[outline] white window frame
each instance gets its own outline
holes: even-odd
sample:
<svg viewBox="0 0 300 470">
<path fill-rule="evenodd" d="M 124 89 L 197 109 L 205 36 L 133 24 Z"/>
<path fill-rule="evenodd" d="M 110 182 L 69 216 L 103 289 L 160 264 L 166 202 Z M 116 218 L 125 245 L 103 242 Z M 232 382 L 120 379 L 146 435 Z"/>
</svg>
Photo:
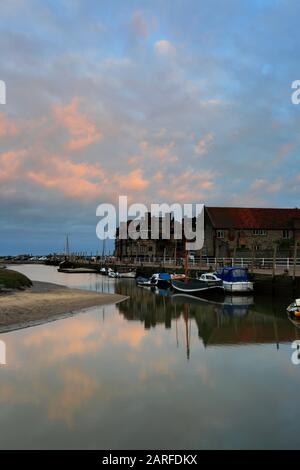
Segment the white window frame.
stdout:
<svg viewBox="0 0 300 470">
<path fill-rule="evenodd" d="M 253 231 L 252 229 L 252 234 L 255 236 L 267 236 L 267 230 L 263 229 L 254 229 Z"/>
<path fill-rule="evenodd" d="M 216 230 L 216 238 L 220 239 L 224 239 L 225 237 L 225 231 L 223 229 L 220 229 Z"/>
</svg>

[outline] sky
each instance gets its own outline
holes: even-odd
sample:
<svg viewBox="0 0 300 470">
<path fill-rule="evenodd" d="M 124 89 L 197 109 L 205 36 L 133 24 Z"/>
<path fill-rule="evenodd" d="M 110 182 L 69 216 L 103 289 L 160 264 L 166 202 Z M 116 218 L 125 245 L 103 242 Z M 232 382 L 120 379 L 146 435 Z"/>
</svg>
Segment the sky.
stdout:
<svg viewBox="0 0 300 470">
<path fill-rule="evenodd" d="M 1 52 L 0 59 L 0 79 L 6 82 L 6 105 L 0 104 L 0 254 L 61 252 L 65 243 L 65 234 L 69 232 L 71 251 L 102 251 L 102 246 L 96 235 L 96 207 L 102 203 L 117 204 L 119 195 L 127 195 L 130 203 L 202 203 L 210 206 L 299 207 L 300 178 L 299 153 L 300 106 L 292 105 L 292 81 L 300 79 L 299 60 L 299 26 L 300 4 L 298 0 L 53 0 L 1 0 L 0 11 Z"/>
</svg>

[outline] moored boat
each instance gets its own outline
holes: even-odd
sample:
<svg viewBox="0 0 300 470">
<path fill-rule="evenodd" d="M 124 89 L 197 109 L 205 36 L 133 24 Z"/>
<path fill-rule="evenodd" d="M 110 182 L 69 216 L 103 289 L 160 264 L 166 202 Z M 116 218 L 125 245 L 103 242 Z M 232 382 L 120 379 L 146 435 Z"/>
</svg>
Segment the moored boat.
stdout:
<svg viewBox="0 0 300 470">
<path fill-rule="evenodd" d="M 152 275 L 149 279 L 142 277 L 138 277 L 136 280 L 137 285 L 147 287 L 153 287 L 166 288 L 170 287 L 171 283 L 171 278 L 170 274 L 166 273 L 157 273 Z"/>
<path fill-rule="evenodd" d="M 127 272 L 121 272 L 119 273 L 119 277 L 124 278 L 128 278 L 132 279 L 136 278 L 136 272 L 134 271 L 131 271 Z"/>
<path fill-rule="evenodd" d="M 171 274 L 171 280 L 173 281 L 184 280 L 186 276 L 184 275 L 186 274 L 181 274 L 173 273 L 175 274 Z"/>
<path fill-rule="evenodd" d="M 223 281 L 223 285 L 226 292 L 235 293 L 239 293 L 252 292 L 254 288 L 254 284 L 250 280 L 246 269 L 239 267 L 225 267 L 218 270 L 215 274 L 215 276 Z"/>
<path fill-rule="evenodd" d="M 300 319 L 300 299 L 297 299 L 289 305 L 287 309 L 288 314 L 292 316 Z"/>
<path fill-rule="evenodd" d="M 187 279 L 183 281 L 172 281 L 172 286 L 174 290 L 183 293 L 198 294 L 209 291 L 219 292 L 224 290 L 222 281 L 218 280 L 212 281 L 207 281 L 199 279 Z"/>
<path fill-rule="evenodd" d="M 110 269 L 108 272 L 108 277 L 113 278 L 118 278 L 120 277 L 119 273 L 114 271 Z"/>
<path fill-rule="evenodd" d="M 141 287 L 153 287 L 156 285 L 151 282 L 151 278 L 145 278 L 141 276 L 140 276 L 136 278 L 136 284 Z"/>
<path fill-rule="evenodd" d="M 77 267 L 79 268 L 58 268 L 58 270 L 57 271 L 61 273 L 76 274 L 81 274 L 92 273 L 96 274 L 98 273 L 96 269 L 90 268 L 83 268 Z"/>
</svg>

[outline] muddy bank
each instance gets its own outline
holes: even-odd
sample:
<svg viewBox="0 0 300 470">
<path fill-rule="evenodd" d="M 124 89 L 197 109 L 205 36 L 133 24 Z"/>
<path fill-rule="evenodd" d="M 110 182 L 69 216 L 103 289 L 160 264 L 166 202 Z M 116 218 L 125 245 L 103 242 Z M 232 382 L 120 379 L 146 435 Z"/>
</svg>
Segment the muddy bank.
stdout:
<svg viewBox="0 0 300 470">
<path fill-rule="evenodd" d="M 21 328 L 32 326 L 72 315 L 86 309 L 93 307 L 116 303 L 126 299 L 126 297 L 121 295 L 100 293 L 76 289 L 72 289 L 54 284 L 34 281 L 32 288 L 22 291 L 16 291 L 0 295 L 0 332 L 8 331 Z"/>
</svg>

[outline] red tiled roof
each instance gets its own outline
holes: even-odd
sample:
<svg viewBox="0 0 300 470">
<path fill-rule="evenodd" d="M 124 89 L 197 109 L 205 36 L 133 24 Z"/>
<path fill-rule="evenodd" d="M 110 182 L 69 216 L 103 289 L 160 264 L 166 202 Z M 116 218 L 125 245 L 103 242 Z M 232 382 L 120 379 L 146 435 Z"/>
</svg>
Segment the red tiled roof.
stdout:
<svg viewBox="0 0 300 470">
<path fill-rule="evenodd" d="M 295 223 L 297 220 L 297 228 L 300 227 L 300 209 L 251 208 L 211 207 L 205 207 L 214 228 L 225 229 L 235 228 L 236 229 L 264 229 L 268 230 L 285 229 L 292 229 L 295 227 Z"/>
</svg>

